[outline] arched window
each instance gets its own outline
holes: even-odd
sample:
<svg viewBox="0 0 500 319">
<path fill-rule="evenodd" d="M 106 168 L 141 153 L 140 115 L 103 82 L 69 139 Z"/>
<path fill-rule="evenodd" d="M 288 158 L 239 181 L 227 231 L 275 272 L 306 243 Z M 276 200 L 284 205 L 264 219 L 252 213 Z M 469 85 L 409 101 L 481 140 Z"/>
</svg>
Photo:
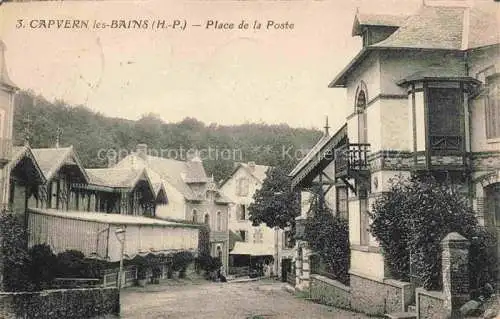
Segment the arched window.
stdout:
<svg viewBox="0 0 500 319">
<path fill-rule="evenodd" d="M 196 223 L 198 220 L 197 214 L 197 210 L 195 209 L 193 209 L 192 214 L 192 221 Z"/>
<path fill-rule="evenodd" d="M 209 215 L 207 212 L 204 217 L 204 224 L 209 225 L 210 221 Z"/>
<path fill-rule="evenodd" d="M 222 214 L 219 210 L 219 212 L 217 212 L 216 228 L 218 231 L 222 231 Z"/>
<path fill-rule="evenodd" d="M 367 92 L 366 86 L 364 82 L 361 82 L 358 87 L 356 92 L 355 103 L 355 111 L 358 115 L 358 143 L 367 143 L 367 117 L 366 110 L 368 97 Z"/>
</svg>

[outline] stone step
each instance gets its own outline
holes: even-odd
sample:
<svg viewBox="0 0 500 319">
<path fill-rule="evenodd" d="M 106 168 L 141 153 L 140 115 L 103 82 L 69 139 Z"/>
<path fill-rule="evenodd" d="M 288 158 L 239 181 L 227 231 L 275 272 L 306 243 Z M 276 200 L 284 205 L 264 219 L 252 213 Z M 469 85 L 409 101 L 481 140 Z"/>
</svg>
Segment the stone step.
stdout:
<svg viewBox="0 0 500 319">
<path fill-rule="evenodd" d="M 396 312 L 394 313 L 387 314 L 386 313 L 385 318 L 392 319 L 416 319 L 417 317 L 417 316 L 416 312 Z"/>
<path fill-rule="evenodd" d="M 415 313 L 417 312 L 416 309 L 416 305 L 408 305 L 407 310 L 407 312 L 411 312 Z"/>
</svg>

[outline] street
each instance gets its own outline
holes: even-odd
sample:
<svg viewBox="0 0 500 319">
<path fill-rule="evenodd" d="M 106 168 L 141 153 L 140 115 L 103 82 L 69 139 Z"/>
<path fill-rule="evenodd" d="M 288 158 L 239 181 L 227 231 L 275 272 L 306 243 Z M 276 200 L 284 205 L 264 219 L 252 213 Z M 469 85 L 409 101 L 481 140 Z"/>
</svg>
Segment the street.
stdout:
<svg viewBox="0 0 500 319">
<path fill-rule="evenodd" d="M 367 316 L 329 307 L 311 302 L 295 296 L 284 289 L 284 284 L 279 282 L 265 281 L 253 281 L 251 282 L 229 283 L 211 283 L 205 282 L 197 284 L 177 285 L 162 284 L 158 285 L 150 285 L 144 288 L 138 287 L 127 288 L 122 292 L 121 309 L 121 318 L 150 318 L 154 319 L 169 318 L 241 318 L 245 319 L 278 318 L 344 318 L 348 319 L 363 318 L 368 318 Z"/>
</svg>

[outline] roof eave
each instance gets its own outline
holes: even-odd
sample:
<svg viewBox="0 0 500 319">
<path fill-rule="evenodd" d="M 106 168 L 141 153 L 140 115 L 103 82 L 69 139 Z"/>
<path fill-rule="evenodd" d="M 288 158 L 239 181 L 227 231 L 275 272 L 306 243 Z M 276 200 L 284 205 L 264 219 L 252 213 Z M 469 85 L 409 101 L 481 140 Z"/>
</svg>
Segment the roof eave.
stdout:
<svg viewBox="0 0 500 319">
<path fill-rule="evenodd" d="M 374 47 L 369 46 L 363 48 L 348 64 L 329 84 L 328 87 L 331 88 L 342 88 L 346 87 L 346 78 L 358 64 L 362 62 L 362 61 L 370 51 L 374 49 Z"/>
</svg>

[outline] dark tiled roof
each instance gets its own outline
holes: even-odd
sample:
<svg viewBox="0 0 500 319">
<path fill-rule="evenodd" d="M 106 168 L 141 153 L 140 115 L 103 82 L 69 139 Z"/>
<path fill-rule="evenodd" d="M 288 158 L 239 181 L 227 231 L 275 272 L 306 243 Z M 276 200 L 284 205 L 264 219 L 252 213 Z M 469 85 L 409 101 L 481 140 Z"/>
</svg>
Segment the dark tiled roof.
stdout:
<svg viewBox="0 0 500 319">
<path fill-rule="evenodd" d="M 476 0 L 470 8 L 466 7 L 454 7 L 424 6 L 416 14 L 411 16 L 402 24 L 398 30 L 385 40 L 373 45 L 373 47 L 402 48 L 448 49 L 453 50 L 466 50 L 500 43 L 499 25 L 500 23 L 500 4 L 493 1 Z"/>
<path fill-rule="evenodd" d="M 404 84 L 410 82 L 426 80 L 453 79 L 465 81 L 470 82 L 477 82 L 477 80 L 471 77 L 464 76 L 462 70 L 457 70 L 452 68 L 440 67 L 433 68 L 429 68 L 424 71 L 419 71 L 409 75 L 402 79 L 397 82 L 398 85 Z"/>
<path fill-rule="evenodd" d="M 374 50 L 389 49 L 418 49 L 463 51 L 487 46 L 500 44 L 500 3 L 493 1 L 475 0 L 469 8 L 459 1 L 455 2 L 460 6 L 449 6 L 425 5 L 419 11 L 405 19 L 398 29 L 386 39 L 380 42 L 364 47 L 336 77 L 329 85 L 329 87 L 345 87 L 348 75 Z"/>
</svg>

